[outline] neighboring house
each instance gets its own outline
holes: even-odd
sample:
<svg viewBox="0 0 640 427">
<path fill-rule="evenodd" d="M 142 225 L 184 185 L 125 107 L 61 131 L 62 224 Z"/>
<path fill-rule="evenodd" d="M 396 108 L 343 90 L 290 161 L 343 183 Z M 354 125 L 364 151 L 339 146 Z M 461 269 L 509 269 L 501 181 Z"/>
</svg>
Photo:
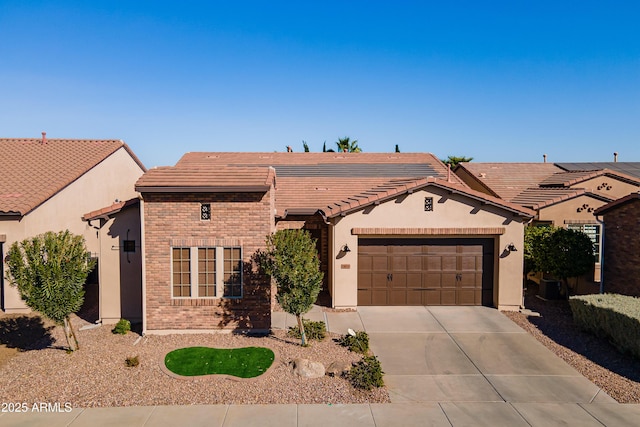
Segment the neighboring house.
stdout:
<svg viewBox="0 0 640 427">
<path fill-rule="evenodd" d="M 593 213 L 603 217 L 605 231 L 604 238 L 603 281 L 602 287 L 604 292 L 615 293 L 640 297 L 640 238 L 640 192 L 634 192 L 599 208 Z"/>
<path fill-rule="evenodd" d="M 147 170 L 126 144 L 119 140 L 91 140 L 47 139 L 44 133 L 42 139 L 0 139 L 0 169 L 2 173 L 0 184 L 0 247 L 3 272 L 5 272 L 4 257 L 11 244 L 48 231 L 56 232 L 67 229 L 73 233 L 84 236 L 88 250 L 98 261 L 98 274 L 92 274 L 89 282 L 99 283 L 101 296 L 111 294 L 110 288 L 118 288 L 120 284 L 111 277 L 117 266 L 111 265 L 101 244 L 100 233 L 96 222 L 83 222 L 83 214 L 111 205 L 115 202 L 135 198 L 134 182 Z M 1 283 L 1 308 L 6 312 L 27 312 L 28 309 L 20 298 L 18 291 L 8 283 L 3 273 Z M 111 310 L 113 318 L 118 317 L 119 303 L 116 311 L 107 306 L 112 303 L 101 298 L 100 312 Z M 129 222 L 131 230 L 139 229 L 140 218 L 134 215 L 122 222 Z M 117 246 L 108 250 L 119 251 Z"/>
<path fill-rule="evenodd" d="M 454 172 L 471 187 L 535 211 L 533 225 L 546 224 L 583 231 L 591 237 L 597 259 L 601 260 L 601 226 L 592 213 L 598 208 L 620 197 L 640 188 L 640 177 L 610 169 L 588 170 L 567 170 L 557 165 L 549 163 L 480 163 L 469 162 L 460 164 Z M 578 293 L 598 292 L 599 288 L 600 274 L 600 262 L 597 262 L 593 273 L 576 283 Z"/>
<path fill-rule="evenodd" d="M 176 166 L 150 169 L 135 185 L 142 195 L 141 208 L 143 219 L 143 331 L 158 333 L 189 330 L 238 329 L 268 330 L 275 292 L 267 280 L 259 275 L 251 258 L 263 247 L 267 234 L 279 229 L 304 228 L 316 239 L 324 277 L 323 292 L 332 308 L 351 309 L 366 305 L 486 305 L 516 311 L 522 303 L 523 228 L 535 213 L 528 209 L 469 188 L 432 154 L 334 153 L 186 153 Z"/>
</svg>

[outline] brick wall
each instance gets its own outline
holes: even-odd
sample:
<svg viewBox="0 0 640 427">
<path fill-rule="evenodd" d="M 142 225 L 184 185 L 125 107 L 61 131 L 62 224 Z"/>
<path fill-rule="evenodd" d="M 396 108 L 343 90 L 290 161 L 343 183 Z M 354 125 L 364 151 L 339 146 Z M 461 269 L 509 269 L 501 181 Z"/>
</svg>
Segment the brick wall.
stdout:
<svg viewBox="0 0 640 427">
<path fill-rule="evenodd" d="M 264 248 L 265 237 L 275 229 L 272 191 L 261 193 L 144 193 L 145 249 L 146 273 L 146 330 L 189 329 L 269 329 L 271 325 L 271 293 L 270 284 L 258 274 L 250 259 L 257 249 Z M 243 279 L 243 297 L 238 299 L 226 298 L 205 299 L 201 298 L 178 299 L 172 298 L 171 275 L 171 244 L 178 246 L 200 246 L 211 245 L 220 246 L 241 245 L 244 264 Z M 211 203 L 211 221 L 200 221 L 200 203 Z"/>
<path fill-rule="evenodd" d="M 617 293 L 634 296 L 640 296 L 640 198 L 624 204 L 606 213 L 604 217 L 605 226 L 604 249 L 604 291 L 608 293 Z"/>
</svg>

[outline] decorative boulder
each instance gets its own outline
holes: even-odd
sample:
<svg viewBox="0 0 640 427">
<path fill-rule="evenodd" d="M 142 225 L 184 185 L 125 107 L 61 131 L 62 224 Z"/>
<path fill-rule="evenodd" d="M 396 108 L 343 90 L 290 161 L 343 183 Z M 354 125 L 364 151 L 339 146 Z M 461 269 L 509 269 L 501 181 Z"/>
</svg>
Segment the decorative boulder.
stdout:
<svg viewBox="0 0 640 427">
<path fill-rule="evenodd" d="M 302 358 L 297 358 L 299 359 L 294 359 L 291 363 L 293 373 L 304 378 L 322 378 L 325 374 L 325 368 L 321 363 L 317 362 L 313 362 Z"/>
<path fill-rule="evenodd" d="M 350 371 L 353 366 L 351 362 L 339 361 L 334 361 L 328 366 L 326 370 L 326 374 L 330 376 L 341 376 L 346 374 Z"/>
</svg>

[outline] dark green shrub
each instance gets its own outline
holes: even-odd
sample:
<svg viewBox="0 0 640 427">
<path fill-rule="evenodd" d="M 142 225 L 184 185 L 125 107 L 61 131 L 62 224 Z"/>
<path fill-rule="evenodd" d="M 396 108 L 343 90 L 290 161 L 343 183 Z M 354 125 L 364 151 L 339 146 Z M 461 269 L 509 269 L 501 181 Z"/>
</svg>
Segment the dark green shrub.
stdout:
<svg viewBox="0 0 640 427">
<path fill-rule="evenodd" d="M 357 365 L 352 368 L 347 375 L 348 379 L 354 387 L 359 389 L 370 390 L 376 387 L 380 387 L 384 386 L 383 377 L 384 372 L 382 371 L 380 362 L 376 356 L 365 356 L 359 361 Z"/>
<path fill-rule="evenodd" d="M 125 360 L 125 365 L 128 367 L 137 367 L 139 364 L 139 356 L 136 356 L 132 357 L 127 357 Z"/>
<path fill-rule="evenodd" d="M 303 324 L 307 340 L 311 340 L 322 341 L 326 336 L 326 324 L 322 321 L 314 321 L 306 319 L 303 319 Z M 299 339 L 301 338 L 300 333 L 298 326 L 294 326 L 289 328 L 288 335 L 294 338 Z"/>
<path fill-rule="evenodd" d="M 597 294 L 571 297 L 569 301 L 574 321 L 580 328 L 593 333 L 600 337 L 607 337 L 622 353 L 626 352 L 640 358 L 640 320 L 640 298 L 615 294 Z"/>
<path fill-rule="evenodd" d="M 350 351 L 366 355 L 369 351 L 369 338 L 367 333 L 363 331 L 357 331 L 355 336 L 348 334 L 343 335 L 338 339 L 338 343 L 344 347 L 348 347 Z"/>
<path fill-rule="evenodd" d="M 121 319 L 115 326 L 112 330 L 112 333 L 124 335 L 131 330 L 131 322 L 125 319 Z"/>
</svg>

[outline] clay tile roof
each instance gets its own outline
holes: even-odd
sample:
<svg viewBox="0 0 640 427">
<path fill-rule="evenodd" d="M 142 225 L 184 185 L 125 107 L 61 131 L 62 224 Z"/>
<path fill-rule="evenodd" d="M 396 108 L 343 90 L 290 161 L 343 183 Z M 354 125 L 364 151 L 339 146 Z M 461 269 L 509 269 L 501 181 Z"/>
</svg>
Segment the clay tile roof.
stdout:
<svg viewBox="0 0 640 427">
<path fill-rule="evenodd" d="M 569 188 L 559 187 L 545 188 L 538 187 L 527 189 L 514 198 L 511 202 L 533 209 L 539 209 L 545 207 L 570 199 L 586 194 L 602 200 L 609 200 L 602 196 L 596 195 L 580 188 Z"/>
<path fill-rule="evenodd" d="M 640 200 L 640 192 L 635 192 L 621 198 L 615 200 L 599 208 L 594 211 L 594 215 L 604 215 L 612 210 L 629 203 L 635 201 Z"/>
<path fill-rule="evenodd" d="M 538 186 L 540 182 L 563 170 L 551 163 L 489 163 L 465 162 L 460 163 L 458 167 L 467 171 L 469 175 L 473 176 L 477 181 L 495 195 L 505 200 L 511 201 L 522 192 L 527 189 L 533 187 Z"/>
<path fill-rule="evenodd" d="M 569 187 L 587 180 L 601 176 L 613 177 L 623 181 L 637 185 L 640 185 L 640 179 L 624 173 L 607 169 L 601 169 L 603 170 L 589 171 L 572 171 L 556 173 L 540 182 L 539 185 L 547 187 L 550 186 L 560 186 Z"/>
<path fill-rule="evenodd" d="M 135 184 L 136 191 L 143 192 L 165 192 L 200 191 L 207 192 L 214 191 L 218 192 L 235 191 L 266 191 L 275 180 L 275 174 L 273 168 L 265 167 L 226 167 L 198 168 L 176 167 L 157 167 L 146 172 Z"/>
<path fill-rule="evenodd" d="M 508 202 L 471 189 L 466 186 L 455 182 L 429 177 L 430 178 L 408 179 L 392 180 L 356 195 L 341 200 L 333 203 L 319 210 L 324 217 L 334 217 L 347 214 L 354 211 L 370 205 L 391 199 L 405 193 L 409 193 L 428 186 L 434 186 L 445 189 L 454 193 L 461 194 L 480 201 L 484 204 L 490 204 L 512 212 L 515 214 L 530 218 L 534 216 L 534 212 L 517 204 Z"/>
<path fill-rule="evenodd" d="M 120 140 L 92 140 L 48 139 L 44 140 L 35 139 L 0 139 L 0 169 L 4 177 L 0 182 L 0 213 L 8 215 L 25 215 L 50 198 L 111 155 L 120 148 L 124 148 L 141 167 L 145 171 L 143 165 L 124 142 Z"/>
<path fill-rule="evenodd" d="M 277 176 L 276 195 L 276 210 L 278 215 L 309 214 L 336 201 L 355 195 L 383 184 L 392 179 L 427 177 L 431 176 L 446 179 L 448 175 L 448 168 L 431 153 L 353 153 L 325 152 L 317 153 L 219 152 L 194 152 L 185 154 L 176 165 L 176 169 L 207 171 L 224 169 L 231 173 L 240 168 L 273 167 Z M 455 174 L 450 173 L 451 180 L 460 185 L 466 186 Z"/>
<path fill-rule="evenodd" d="M 135 198 L 125 201 L 120 201 L 116 202 L 109 206 L 84 214 L 82 218 L 84 222 L 100 218 L 106 218 L 110 216 L 119 212 L 127 207 L 138 204 L 140 200 L 139 198 Z"/>
</svg>

